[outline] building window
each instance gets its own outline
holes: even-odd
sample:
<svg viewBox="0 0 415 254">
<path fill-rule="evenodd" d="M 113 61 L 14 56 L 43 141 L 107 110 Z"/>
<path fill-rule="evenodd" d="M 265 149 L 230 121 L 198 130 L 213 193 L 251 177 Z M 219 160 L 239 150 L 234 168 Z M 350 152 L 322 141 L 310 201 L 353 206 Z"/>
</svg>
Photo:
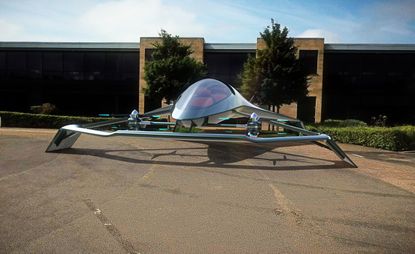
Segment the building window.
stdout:
<svg viewBox="0 0 415 254">
<path fill-rule="evenodd" d="M 44 52 L 43 55 L 43 67 L 45 71 L 50 72 L 62 72 L 63 62 L 63 54 L 60 52 Z"/>
<path fill-rule="evenodd" d="M 315 121 L 316 96 L 309 97 L 307 96 L 308 97 L 304 98 L 297 103 L 297 115 L 298 119 L 299 119 L 306 123 L 314 123 Z"/>
<path fill-rule="evenodd" d="M 0 70 L 5 70 L 6 68 L 6 53 L 4 52 L 0 52 Z"/>
<path fill-rule="evenodd" d="M 84 79 L 87 80 L 101 80 L 104 78 L 105 64 L 105 52 L 86 52 L 84 56 L 84 64 L 85 68 Z"/>
<path fill-rule="evenodd" d="M 299 53 L 299 59 L 307 74 L 310 75 L 317 74 L 317 66 L 318 54 L 318 50 L 300 50 Z"/>
<path fill-rule="evenodd" d="M 42 78 L 42 54 L 39 50 L 38 52 L 32 51 L 34 52 L 27 52 L 26 55 L 26 59 L 28 76 L 27 77 L 31 79 L 38 79 Z"/>
<path fill-rule="evenodd" d="M 4 78 L 5 77 L 6 69 L 6 53 L 4 52 L 0 52 L 0 78 Z"/>
<path fill-rule="evenodd" d="M 208 72 L 208 76 L 211 78 L 215 78 L 220 80 L 231 85 L 236 86 L 238 81 L 238 76 L 243 69 L 243 64 L 248 60 L 249 55 L 254 56 L 256 55 L 252 54 L 243 52 L 206 52 L 204 56 L 204 63 L 206 64 Z"/>
<path fill-rule="evenodd" d="M 64 51 L 63 56 L 64 79 L 69 80 L 83 80 L 84 72 L 84 53 L 80 52 L 65 52 Z"/>
<path fill-rule="evenodd" d="M 145 51 L 145 62 L 152 61 L 153 59 L 152 60 L 152 55 L 155 49 L 153 48 L 146 48 Z"/>
</svg>

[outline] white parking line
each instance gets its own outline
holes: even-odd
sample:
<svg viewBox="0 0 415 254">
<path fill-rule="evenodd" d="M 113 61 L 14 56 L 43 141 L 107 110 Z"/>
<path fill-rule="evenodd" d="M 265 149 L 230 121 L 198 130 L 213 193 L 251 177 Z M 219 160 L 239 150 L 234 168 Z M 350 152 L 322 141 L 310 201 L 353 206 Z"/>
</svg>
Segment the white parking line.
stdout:
<svg viewBox="0 0 415 254">
<path fill-rule="evenodd" d="M 353 153 L 352 155 L 360 158 L 364 158 L 364 156 Z"/>
</svg>

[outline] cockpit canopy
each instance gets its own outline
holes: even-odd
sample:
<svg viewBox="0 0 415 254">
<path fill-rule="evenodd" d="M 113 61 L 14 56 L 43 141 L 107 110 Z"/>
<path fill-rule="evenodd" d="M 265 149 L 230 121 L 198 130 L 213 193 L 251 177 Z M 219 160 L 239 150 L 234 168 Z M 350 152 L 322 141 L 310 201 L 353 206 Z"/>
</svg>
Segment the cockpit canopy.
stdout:
<svg viewBox="0 0 415 254">
<path fill-rule="evenodd" d="M 203 79 L 193 84 L 182 93 L 176 102 L 173 108 L 172 117 L 178 120 L 190 120 L 202 123 L 208 118 L 208 123 L 212 123 L 216 124 L 226 118 L 245 117 L 250 117 L 252 113 L 256 113 L 260 119 L 264 119 L 280 121 L 297 121 L 299 120 L 266 110 L 252 104 L 243 97 L 239 92 L 229 85 L 225 84 L 220 81 L 213 79 Z"/>
<path fill-rule="evenodd" d="M 231 109 L 235 104 L 235 91 L 229 86 L 215 79 L 204 79 L 195 83 L 185 90 L 177 100 L 172 116 L 177 119 L 181 119 L 182 120 L 199 118 L 224 112 Z"/>
</svg>

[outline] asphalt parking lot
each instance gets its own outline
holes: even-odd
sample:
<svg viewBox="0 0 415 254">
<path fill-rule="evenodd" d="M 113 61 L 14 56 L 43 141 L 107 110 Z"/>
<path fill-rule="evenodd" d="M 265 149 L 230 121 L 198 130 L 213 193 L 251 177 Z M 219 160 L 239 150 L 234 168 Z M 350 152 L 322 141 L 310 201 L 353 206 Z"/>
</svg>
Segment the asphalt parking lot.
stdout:
<svg viewBox="0 0 415 254">
<path fill-rule="evenodd" d="M 342 253 L 359 252 L 382 253 L 415 253 L 415 167 L 412 154 L 392 153 L 353 146 L 341 145 L 360 168 L 350 168 L 330 151 L 315 145 L 288 144 L 284 146 L 231 143 L 202 143 L 121 137 L 103 138 L 82 135 L 71 149 L 57 153 L 44 153 L 56 130 L 43 130 L 0 128 L 0 253 L 283 253 Z"/>
</svg>

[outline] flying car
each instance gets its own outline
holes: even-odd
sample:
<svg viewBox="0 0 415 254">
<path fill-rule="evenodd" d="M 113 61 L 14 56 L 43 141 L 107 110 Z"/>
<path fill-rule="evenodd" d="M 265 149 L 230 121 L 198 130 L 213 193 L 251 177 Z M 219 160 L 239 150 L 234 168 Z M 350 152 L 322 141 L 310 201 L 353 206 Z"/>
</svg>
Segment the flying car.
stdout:
<svg viewBox="0 0 415 254">
<path fill-rule="evenodd" d="M 253 104 L 247 100 L 232 86 L 214 79 L 203 79 L 189 86 L 178 98 L 175 102 L 170 105 L 140 115 L 135 109 L 128 117 L 95 123 L 82 125 L 73 124 L 64 126 L 60 128 L 45 152 L 51 152 L 71 148 L 81 134 L 88 134 L 102 137 L 123 136 L 129 136 L 147 138 L 173 139 L 187 141 L 237 142 L 272 143 L 297 142 L 312 142 L 330 149 L 341 159 L 353 167 L 358 167 L 333 140 L 330 136 L 305 129 L 303 122 L 297 119 L 264 109 Z M 263 122 L 282 129 L 292 134 L 272 136 L 261 134 L 261 127 Z M 213 127 L 216 131 L 192 132 L 193 128 Z M 235 133 L 217 131 L 225 127 L 233 127 L 239 130 Z M 174 119 L 174 121 L 167 121 L 158 117 L 162 115 Z M 123 125 L 127 126 L 123 129 L 113 129 L 107 127 Z M 183 128 L 190 131 L 183 133 Z"/>
</svg>

